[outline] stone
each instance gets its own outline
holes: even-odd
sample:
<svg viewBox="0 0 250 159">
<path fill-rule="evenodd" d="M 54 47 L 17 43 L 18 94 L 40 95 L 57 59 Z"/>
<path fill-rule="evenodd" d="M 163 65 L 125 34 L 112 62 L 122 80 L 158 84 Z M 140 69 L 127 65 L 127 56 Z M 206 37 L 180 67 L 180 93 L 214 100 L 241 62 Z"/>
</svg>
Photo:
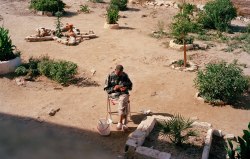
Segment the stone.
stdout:
<svg viewBox="0 0 250 159">
<path fill-rule="evenodd" d="M 105 23 L 104 26 L 105 29 L 119 29 L 119 24 L 118 23 L 116 24 L 111 24 Z"/>
<path fill-rule="evenodd" d="M 147 147 L 140 146 L 138 147 L 137 148 L 135 152 L 137 156 L 137 158 L 150 159 L 154 158 L 157 159 L 159 155 L 160 151 L 152 149 Z"/>
<path fill-rule="evenodd" d="M 195 98 L 200 101 L 203 102 L 205 102 L 205 99 L 201 97 L 200 98 L 200 93 L 198 91 L 195 95 Z"/>
<path fill-rule="evenodd" d="M 209 158 L 210 148 L 209 146 L 204 146 L 203 150 L 202 157 L 201 159 L 208 159 Z"/>
<path fill-rule="evenodd" d="M 206 136 L 205 141 L 205 145 L 203 149 L 202 158 L 203 159 L 208 159 L 209 155 L 212 142 L 212 136 L 213 130 L 211 129 L 209 129 Z"/>
<path fill-rule="evenodd" d="M 235 139 L 235 135 L 233 134 L 225 134 L 224 139 L 231 139 L 231 140 Z"/>
<path fill-rule="evenodd" d="M 151 96 L 156 96 L 157 94 L 158 93 L 155 92 L 151 93 Z"/>
<path fill-rule="evenodd" d="M 169 47 L 174 48 L 172 49 L 183 50 L 184 48 L 184 46 L 179 44 L 174 43 L 174 40 L 170 40 Z M 190 50 L 193 49 L 193 44 L 187 44 L 186 46 L 186 50 Z"/>
<path fill-rule="evenodd" d="M 200 119 L 196 116 L 194 117 L 189 118 L 193 121 L 196 121 Z"/>
<path fill-rule="evenodd" d="M 207 132 L 207 134 L 205 140 L 205 145 L 211 145 L 212 139 L 213 129 L 209 129 Z"/>
<path fill-rule="evenodd" d="M 76 38 L 71 36 L 70 36 L 68 41 L 68 45 L 72 45 L 70 46 L 75 45 L 76 45 Z"/>
<path fill-rule="evenodd" d="M 179 9 L 179 7 L 177 3 L 176 2 L 173 6 L 173 8 L 178 9 Z"/>
<path fill-rule="evenodd" d="M 136 130 L 129 135 L 129 138 L 132 139 L 136 140 L 137 145 L 140 146 L 143 144 L 146 137 L 146 132 L 136 129 Z"/>
<path fill-rule="evenodd" d="M 206 44 L 200 44 L 199 47 L 199 49 L 204 50 L 208 49 L 208 45 Z"/>
<path fill-rule="evenodd" d="M 60 112 L 60 108 L 56 108 L 58 109 L 51 109 L 48 114 L 51 116 L 54 116 L 59 110 Z"/>
<path fill-rule="evenodd" d="M 158 156 L 158 159 L 170 159 L 171 158 L 171 154 L 169 153 L 164 152 L 160 152 Z"/>
<path fill-rule="evenodd" d="M 195 121 L 192 125 L 195 126 L 199 126 L 197 127 L 201 126 L 200 127 L 210 128 L 212 125 L 210 123 L 204 122 L 199 122 Z"/>
<path fill-rule="evenodd" d="M 200 10 L 204 10 L 204 6 L 206 5 L 198 4 L 197 3 L 197 8 Z"/>
<path fill-rule="evenodd" d="M 16 78 L 15 81 L 18 86 L 21 86 L 26 84 L 25 80 L 23 79 L 25 78 Z"/>
<path fill-rule="evenodd" d="M 96 72 L 95 68 L 94 70 L 93 68 L 90 72 L 92 73 L 92 76 L 94 76 Z"/>
<path fill-rule="evenodd" d="M 137 146 L 136 140 L 132 139 L 128 139 L 126 142 L 126 145 L 134 147 L 138 147 Z"/>
</svg>

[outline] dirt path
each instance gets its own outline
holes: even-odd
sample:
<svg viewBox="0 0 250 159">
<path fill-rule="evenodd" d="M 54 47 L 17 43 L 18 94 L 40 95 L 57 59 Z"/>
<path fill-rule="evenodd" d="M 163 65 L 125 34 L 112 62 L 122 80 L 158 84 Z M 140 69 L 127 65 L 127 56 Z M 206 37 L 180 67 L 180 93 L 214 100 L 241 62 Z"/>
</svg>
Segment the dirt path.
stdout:
<svg viewBox="0 0 250 159">
<path fill-rule="evenodd" d="M 131 92 L 132 112 L 132 121 L 128 124 L 133 130 L 142 117 L 140 111 L 149 109 L 153 112 L 167 114 L 180 113 L 187 117 L 197 116 L 201 121 L 211 122 L 214 127 L 224 131 L 240 135 L 242 131 L 247 125 L 250 120 L 250 102 L 248 98 L 244 104 L 236 107 L 230 106 L 216 107 L 196 101 L 194 97 L 196 90 L 193 86 L 193 81 L 196 73 L 179 72 L 172 70 L 165 66 L 173 59 L 182 58 L 182 53 L 174 50 L 165 48 L 161 44 L 165 40 L 158 40 L 151 38 L 148 34 L 155 30 L 158 20 L 163 20 L 166 25 L 170 24 L 172 16 L 178 11 L 172 8 L 156 10 L 135 6 L 130 11 L 120 12 L 121 16 L 126 14 L 127 18 L 120 18 L 119 23 L 124 29 L 116 30 L 107 30 L 103 29 L 104 22 L 105 4 L 97 5 L 93 10 L 92 14 L 75 14 L 80 2 L 67 0 L 64 1 L 72 8 L 66 9 L 71 13 L 63 19 L 63 23 L 69 22 L 74 24 L 82 31 L 86 31 L 93 30 L 99 37 L 95 39 L 83 42 L 77 46 L 71 47 L 66 46 L 53 42 L 29 43 L 24 41 L 24 37 L 34 34 L 34 29 L 43 26 L 54 27 L 54 17 L 36 16 L 27 9 L 28 3 L 24 0 L 0 0 L 0 14 L 4 20 L 4 26 L 9 29 L 14 44 L 21 50 L 23 59 L 26 60 L 31 56 L 39 56 L 47 53 L 51 58 L 68 60 L 77 63 L 81 74 L 91 75 L 90 69 L 96 69 L 96 74 L 91 78 L 101 85 L 98 87 L 81 87 L 71 86 L 60 89 L 53 89 L 60 86 L 47 80 L 43 80 L 35 83 L 28 83 L 26 87 L 21 87 L 17 86 L 12 78 L 7 76 L 0 77 L 0 112 L 13 118 L 16 116 L 26 117 L 43 120 L 47 124 L 55 124 L 64 127 L 74 127 L 78 133 L 87 132 L 85 137 L 86 141 L 90 141 L 111 150 L 117 154 L 121 154 L 128 134 L 115 131 L 115 125 L 112 129 L 112 136 L 105 138 L 101 137 L 97 134 L 96 127 L 98 118 L 105 117 L 106 111 L 106 95 L 103 89 L 104 80 L 109 72 L 113 70 L 114 66 L 119 63 L 123 64 L 134 85 L 133 91 Z M 206 55 L 210 58 L 217 58 L 231 61 L 236 58 L 243 62 L 248 62 L 250 57 L 246 54 L 232 54 L 222 52 L 220 44 L 218 46 L 207 51 L 191 51 L 187 54 L 197 54 Z M 62 109 L 53 117 L 49 117 L 48 114 L 49 109 L 58 107 Z M 77 140 L 76 134 L 67 133 L 67 136 L 71 136 Z M 72 148 L 77 153 L 78 148 Z M 142 18 L 142 15 L 147 15 L 147 17 Z M 34 128 L 29 128 L 32 132 Z M 155 14 L 155 18 L 151 15 Z M 77 142 L 81 146 L 82 143 Z"/>
</svg>

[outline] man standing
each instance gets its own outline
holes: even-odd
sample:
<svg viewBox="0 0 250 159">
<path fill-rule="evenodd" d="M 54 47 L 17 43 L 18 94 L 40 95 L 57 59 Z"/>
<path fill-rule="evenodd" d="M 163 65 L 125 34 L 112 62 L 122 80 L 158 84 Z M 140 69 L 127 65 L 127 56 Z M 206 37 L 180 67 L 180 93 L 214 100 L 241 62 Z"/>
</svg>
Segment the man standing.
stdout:
<svg viewBox="0 0 250 159">
<path fill-rule="evenodd" d="M 115 69 L 112 73 L 108 75 L 108 77 L 105 82 L 105 85 L 104 90 L 106 90 L 109 96 L 109 97 L 114 98 L 118 101 L 118 113 L 120 117 L 119 121 L 117 125 L 117 130 L 125 130 L 129 128 L 126 126 L 127 122 L 127 116 L 128 110 L 127 112 L 129 97 L 129 90 L 132 90 L 132 83 L 128 76 L 124 71 L 123 73 L 123 66 L 121 65 L 117 65 Z"/>
</svg>

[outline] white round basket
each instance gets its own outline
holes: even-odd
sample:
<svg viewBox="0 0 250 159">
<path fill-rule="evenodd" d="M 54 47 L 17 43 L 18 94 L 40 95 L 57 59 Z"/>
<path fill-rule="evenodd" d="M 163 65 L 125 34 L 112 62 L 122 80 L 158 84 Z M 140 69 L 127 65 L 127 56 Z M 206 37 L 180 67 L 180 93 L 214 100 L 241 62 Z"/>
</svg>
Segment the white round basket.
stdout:
<svg viewBox="0 0 250 159">
<path fill-rule="evenodd" d="M 97 127 L 97 129 L 100 135 L 104 136 L 108 136 L 110 133 L 110 122 L 108 120 L 104 119 L 99 119 Z"/>
</svg>

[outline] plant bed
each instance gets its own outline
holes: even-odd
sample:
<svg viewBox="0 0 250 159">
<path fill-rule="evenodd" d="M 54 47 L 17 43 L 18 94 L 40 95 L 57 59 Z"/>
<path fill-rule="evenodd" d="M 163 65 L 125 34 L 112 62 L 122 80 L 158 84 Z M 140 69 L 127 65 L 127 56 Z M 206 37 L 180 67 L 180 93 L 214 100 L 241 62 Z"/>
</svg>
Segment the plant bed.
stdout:
<svg viewBox="0 0 250 159">
<path fill-rule="evenodd" d="M 160 126 L 158 122 L 157 122 L 154 128 L 146 139 L 143 145 L 143 146 L 151 148 L 156 149 L 162 152 L 166 152 L 171 154 L 172 158 L 181 159 L 200 159 L 202 155 L 204 142 L 207 132 L 208 129 L 203 127 L 194 127 L 190 129 L 194 131 L 199 135 L 189 137 L 182 146 L 175 146 L 167 136 L 161 134 L 160 130 Z M 187 131 L 182 132 L 187 134 Z"/>
<path fill-rule="evenodd" d="M 157 138 L 158 140 L 159 135 L 150 138 L 150 135 L 155 133 L 153 133 L 155 129 L 153 128 L 158 125 L 157 124 L 158 122 L 163 120 L 167 121 L 171 120 L 171 117 L 158 116 L 155 115 L 151 116 L 147 116 L 147 118 L 140 123 L 135 131 L 130 134 L 126 143 L 125 150 L 125 157 L 129 158 L 133 158 L 156 159 L 163 159 L 161 158 L 167 159 L 176 158 L 175 153 L 178 153 L 178 148 L 172 152 L 171 153 L 172 146 L 171 144 L 166 146 L 166 144 L 168 144 L 168 140 L 163 140 L 163 143 L 161 143 L 157 146 L 153 147 L 151 147 L 155 145 L 151 145 L 148 147 L 143 146 L 148 144 L 148 138 L 150 142 L 154 142 Z M 191 142 L 204 141 L 202 142 L 198 142 L 201 148 L 199 148 L 195 150 L 192 149 L 192 145 L 187 154 L 193 154 L 194 150 L 199 152 L 199 157 L 197 158 L 208 159 L 212 140 L 212 135 L 213 131 L 211 128 L 211 124 L 204 122 L 198 122 L 196 121 L 191 124 L 193 128 L 197 129 L 197 131 L 199 130 L 202 132 L 200 137 L 201 138 L 196 140 L 194 137 L 189 138 Z M 183 144 L 184 150 L 188 144 Z M 184 158 L 181 155 L 180 158 Z M 192 158 L 194 157 L 190 157 L 188 158 Z M 160 149 L 155 149 L 158 148 Z M 171 156 L 173 155 L 174 157 Z"/>
<path fill-rule="evenodd" d="M 222 106 L 227 104 L 228 103 L 221 101 L 223 100 L 219 100 L 209 101 L 203 98 L 201 94 L 198 92 L 195 94 L 195 97 L 196 99 L 205 103 L 208 103 L 215 106 Z"/>
<path fill-rule="evenodd" d="M 9 30 L 2 27 L 0 27 L 0 74 L 5 74 L 10 73 L 15 71 L 16 67 L 20 65 L 21 64 L 20 53 L 16 48 L 16 46 L 12 44 L 12 41 L 9 35 Z"/>
<path fill-rule="evenodd" d="M 188 62 L 187 63 L 186 67 L 184 67 L 184 61 L 182 60 L 175 60 L 171 62 L 170 65 L 171 68 L 176 70 L 185 71 L 193 72 L 198 70 L 198 66 L 194 63 L 190 61 Z"/>
<path fill-rule="evenodd" d="M 118 23 L 116 24 L 111 24 L 105 23 L 104 26 L 105 29 L 119 29 L 119 24 Z"/>
<path fill-rule="evenodd" d="M 169 48 L 170 47 L 174 49 L 180 50 L 184 50 L 184 45 L 183 44 L 179 44 L 175 43 L 175 40 L 170 40 L 169 44 Z M 192 50 L 193 48 L 193 44 L 186 44 L 186 50 Z"/>
</svg>

